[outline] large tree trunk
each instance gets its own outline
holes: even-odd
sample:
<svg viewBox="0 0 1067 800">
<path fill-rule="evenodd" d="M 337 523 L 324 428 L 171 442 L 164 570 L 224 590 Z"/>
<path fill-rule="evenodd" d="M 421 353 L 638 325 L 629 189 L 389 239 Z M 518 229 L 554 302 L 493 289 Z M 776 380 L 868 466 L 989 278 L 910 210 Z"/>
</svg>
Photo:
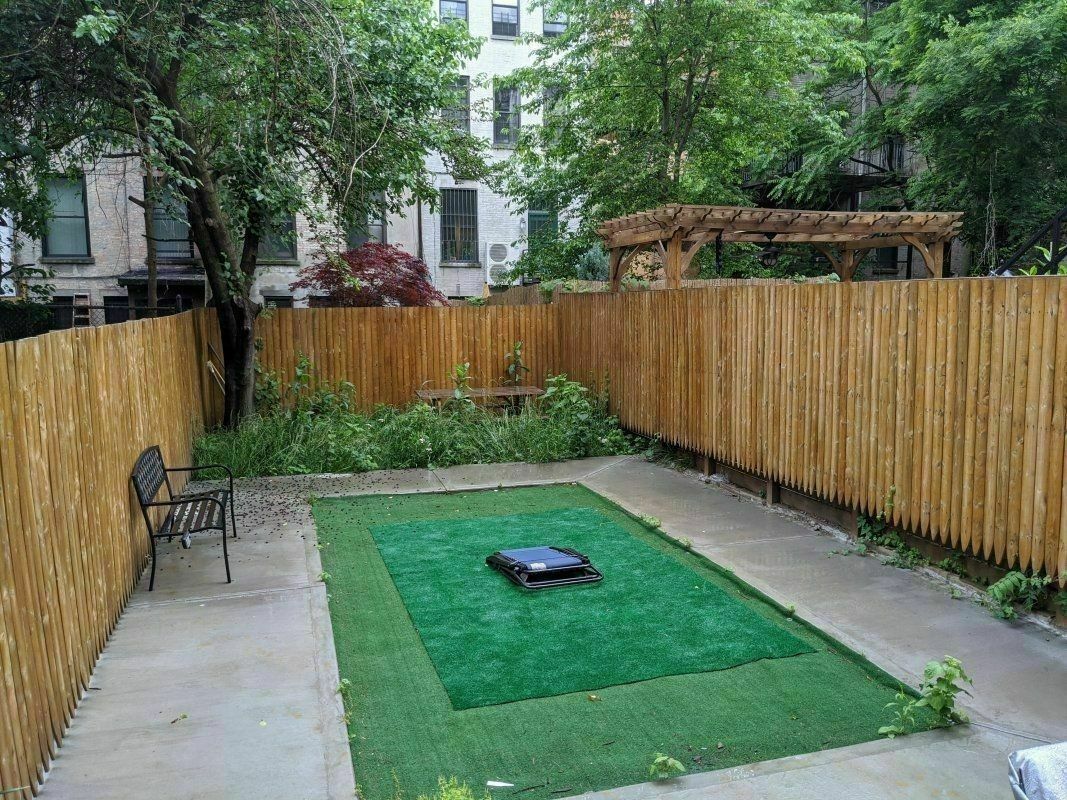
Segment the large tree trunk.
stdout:
<svg viewBox="0 0 1067 800">
<path fill-rule="evenodd" d="M 233 427 L 254 408 L 255 374 L 254 370 L 255 350 L 255 321 L 259 307 L 245 298 L 237 297 L 216 304 L 218 321 L 221 337 L 224 362 L 225 399 L 223 425 Z"/>
<path fill-rule="evenodd" d="M 212 293 L 212 304 L 216 307 L 222 347 L 225 400 L 223 425 L 233 427 L 254 410 L 255 321 L 261 308 L 251 300 L 250 294 L 255 268 L 255 255 L 249 257 L 247 252 L 239 256 L 226 225 L 213 176 L 198 153 L 180 163 L 179 169 L 195 181 L 196 185 L 182 187 L 188 203 L 190 225 Z M 250 243 L 246 236 L 245 251 Z"/>
</svg>

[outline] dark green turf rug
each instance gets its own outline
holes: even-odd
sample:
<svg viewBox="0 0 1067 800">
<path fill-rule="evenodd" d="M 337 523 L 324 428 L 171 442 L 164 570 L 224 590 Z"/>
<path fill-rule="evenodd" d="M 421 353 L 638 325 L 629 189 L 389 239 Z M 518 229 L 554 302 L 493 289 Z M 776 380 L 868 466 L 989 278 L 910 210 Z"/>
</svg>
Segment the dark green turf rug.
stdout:
<svg viewBox="0 0 1067 800">
<path fill-rule="evenodd" d="M 595 508 L 577 507 L 540 513 L 407 522 L 374 527 L 370 530 L 455 709 L 461 709 L 612 686 L 674 674 L 719 670 L 762 659 L 792 656 L 814 650 L 783 627 L 755 613 L 705 576 L 637 538 Z M 538 591 L 522 590 L 483 562 L 495 550 L 555 544 L 570 547 L 589 556 L 606 577 L 600 583 Z"/>
<path fill-rule="evenodd" d="M 518 800 L 545 800 L 645 781 L 653 752 L 666 752 L 680 759 L 691 772 L 722 768 L 869 741 L 892 716 L 884 707 L 896 691 L 898 682 L 827 637 L 787 615 L 720 568 L 664 539 L 597 495 L 576 485 L 498 491 L 319 500 L 314 508 L 324 568 L 329 574 L 330 607 L 340 673 L 345 681 L 354 772 L 364 800 L 387 800 L 433 793 L 439 776 L 454 776 L 473 787 L 479 797 L 487 780 L 514 782 L 514 788 L 492 789 L 494 800 L 504 800 L 520 790 Z M 661 563 L 693 572 L 693 587 L 708 583 L 760 620 L 759 624 L 781 629 L 811 650 L 793 657 L 761 659 L 727 669 L 671 675 L 625 684 L 456 711 L 375 542 L 370 529 L 394 525 L 519 515 L 562 514 L 574 509 L 593 511 L 655 552 Z M 674 614 L 653 623 L 664 649 L 684 634 Z M 469 666 L 480 670 L 479 655 L 471 653 Z"/>
</svg>

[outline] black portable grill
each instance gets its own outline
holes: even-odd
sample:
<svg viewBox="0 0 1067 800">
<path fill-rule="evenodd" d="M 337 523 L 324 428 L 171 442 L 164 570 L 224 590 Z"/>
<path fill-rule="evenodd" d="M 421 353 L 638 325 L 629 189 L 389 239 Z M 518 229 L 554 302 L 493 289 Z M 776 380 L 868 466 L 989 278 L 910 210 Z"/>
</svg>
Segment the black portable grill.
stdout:
<svg viewBox="0 0 1067 800">
<path fill-rule="evenodd" d="M 602 573 L 592 565 L 588 557 L 570 548 L 543 546 L 499 551 L 486 558 L 486 564 L 499 571 L 515 584 L 527 589 L 538 589 L 596 582 L 602 579 Z"/>
</svg>

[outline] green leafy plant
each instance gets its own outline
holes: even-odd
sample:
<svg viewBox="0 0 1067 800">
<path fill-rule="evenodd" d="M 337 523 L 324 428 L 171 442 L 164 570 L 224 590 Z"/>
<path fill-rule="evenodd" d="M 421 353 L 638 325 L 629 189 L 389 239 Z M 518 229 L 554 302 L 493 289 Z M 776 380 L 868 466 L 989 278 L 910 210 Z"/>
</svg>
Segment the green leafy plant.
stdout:
<svg viewBox="0 0 1067 800">
<path fill-rule="evenodd" d="M 678 775 L 686 773 L 686 769 L 680 761 L 666 754 L 657 752 L 653 755 L 653 759 L 649 768 L 649 775 L 651 779 L 656 781 L 663 780 L 668 780 Z"/>
<path fill-rule="evenodd" d="M 513 345 L 511 351 L 505 355 L 505 366 L 507 376 L 506 383 L 511 385 L 518 386 L 522 385 L 526 374 L 531 370 L 526 366 L 523 356 L 523 341 L 516 341 Z"/>
<path fill-rule="evenodd" d="M 987 588 L 987 603 L 994 616 L 1004 619 L 1015 619 L 1017 615 L 1017 606 L 1021 606 L 1024 610 L 1029 612 L 1046 597 L 1052 579 L 1047 576 L 1029 576 L 1019 571 L 1012 571 Z"/>
<path fill-rule="evenodd" d="M 879 734 L 891 738 L 909 733 L 916 728 L 915 711 L 920 708 L 928 708 L 934 713 L 934 725 L 939 727 L 968 722 L 968 716 L 956 707 L 957 696 L 961 693 L 969 694 L 963 684 L 974 685 L 964 670 L 961 661 L 947 654 L 941 661 L 931 661 L 926 664 L 919 688 L 920 697 L 916 699 L 911 697 L 901 688 L 894 701 L 886 705 L 887 709 L 894 709 L 894 722 L 879 729 Z"/>
<path fill-rule="evenodd" d="M 924 669 L 924 677 L 920 689 L 921 698 L 917 703 L 917 707 L 928 707 L 935 713 L 937 725 L 946 725 L 968 722 L 968 717 L 955 706 L 957 695 L 961 693 L 969 694 L 962 684 L 974 684 L 964 670 L 961 662 L 956 658 L 946 655 L 941 662 L 933 661 L 928 662 Z"/>
<path fill-rule="evenodd" d="M 894 721 L 890 724 L 879 728 L 878 733 L 891 739 L 896 737 L 905 735 L 915 728 L 915 716 L 916 700 L 909 695 L 902 686 L 895 696 L 895 700 L 889 703 L 884 708 L 894 710 Z"/>
<path fill-rule="evenodd" d="M 1023 276 L 1035 276 L 1039 274 L 1043 274 L 1052 260 L 1052 242 L 1048 248 L 1037 246 L 1037 249 L 1041 255 L 1037 262 L 1028 267 L 1022 267 L 1018 268 L 1018 273 Z M 1067 275 L 1067 262 L 1062 262 L 1057 266 L 1057 270 L 1054 274 L 1062 276 Z"/>
<path fill-rule="evenodd" d="M 894 531 L 889 522 L 894 506 L 896 486 L 891 486 L 887 495 L 883 507 L 874 518 L 862 514 L 857 521 L 857 534 L 859 539 L 873 544 L 895 548 L 903 542 L 898 533 Z"/>
<path fill-rule="evenodd" d="M 904 569 L 911 569 L 928 564 L 929 560 L 917 549 L 901 541 L 900 545 L 895 548 L 894 552 L 885 562 L 886 564 Z"/>
<path fill-rule="evenodd" d="M 641 522 L 647 526 L 654 529 L 659 529 L 661 526 L 661 522 L 659 518 L 649 515 L 642 515 L 640 518 Z"/>
<path fill-rule="evenodd" d="M 1059 610 L 1061 614 L 1067 614 L 1067 589 L 1063 589 L 1055 594 L 1052 600 L 1053 605 Z"/>
<path fill-rule="evenodd" d="M 452 409 L 469 407 L 474 405 L 473 401 L 470 396 L 471 391 L 470 378 L 470 362 L 465 362 L 454 365 L 449 377 L 453 384 L 452 396 L 446 405 Z"/>
<path fill-rule="evenodd" d="M 961 553 L 952 553 L 951 554 L 935 564 L 935 566 L 945 571 L 958 576 L 965 577 L 967 573 L 965 562 Z"/>
</svg>

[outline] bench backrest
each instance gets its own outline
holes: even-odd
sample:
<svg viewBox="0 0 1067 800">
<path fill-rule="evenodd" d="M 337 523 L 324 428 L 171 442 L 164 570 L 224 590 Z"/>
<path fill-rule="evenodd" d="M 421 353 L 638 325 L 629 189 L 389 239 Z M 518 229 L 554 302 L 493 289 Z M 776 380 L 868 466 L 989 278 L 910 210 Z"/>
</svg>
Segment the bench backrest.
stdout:
<svg viewBox="0 0 1067 800">
<path fill-rule="evenodd" d="M 166 484 L 170 490 L 169 482 L 166 474 L 161 451 L 158 445 L 154 445 L 143 451 L 137 459 L 131 476 L 139 501 L 142 506 L 153 501 L 162 486 Z"/>
</svg>

